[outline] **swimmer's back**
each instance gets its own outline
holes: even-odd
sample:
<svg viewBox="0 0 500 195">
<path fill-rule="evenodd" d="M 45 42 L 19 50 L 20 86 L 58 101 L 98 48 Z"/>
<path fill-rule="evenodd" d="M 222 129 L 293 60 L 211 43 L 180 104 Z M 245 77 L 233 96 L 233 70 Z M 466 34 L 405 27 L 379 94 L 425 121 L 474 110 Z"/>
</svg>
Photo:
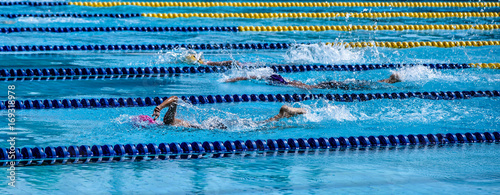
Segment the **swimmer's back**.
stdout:
<svg viewBox="0 0 500 195">
<path fill-rule="evenodd" d="M 381 85 L 380 84 L 379 82 L 376 82 L 364 80 L 349 80 L 345 81 L 335 81 L 323 82 L 316 85 L 318 88 L 325 89 L 335 89 L 352 90 L 356 90 L 371 89 L 376 88 Z"/>
</svg>

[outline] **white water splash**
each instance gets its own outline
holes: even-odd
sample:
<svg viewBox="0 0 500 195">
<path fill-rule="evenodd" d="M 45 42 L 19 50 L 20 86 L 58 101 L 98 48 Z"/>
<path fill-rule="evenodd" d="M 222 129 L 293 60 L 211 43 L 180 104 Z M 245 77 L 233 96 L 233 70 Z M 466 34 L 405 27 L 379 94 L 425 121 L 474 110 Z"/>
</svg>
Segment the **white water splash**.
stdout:
<svg viewBox="0 0 500 195">
<path fill-rule="evenodd" d="M 175 49 L 164 52 L 160 52 L 157 59 L 155 61 L 156 64 L 177 64 L 184 63 L 186 56 L 194 54 L 199 54 L 195 51 L 190 49 L 182 48 L 178 48 L 180 49 Z"/>
<path fill-rule="evenodd" d="M 201 126 L 202 129 L 219 130 L 230 132 L 234 132 L 254 130 L 259 127 L 264 125 L 259 119 L 249 118 L 240 118 L 240 115 L 233 113 L 220 110 L 213 107 L 207 108 L 198 107 L 188 103 L 181 101 L 179 103 L 179 107 L 186 111 L 182 111 L 183 115 L 179 117 L 189 122 L 189 123 Z M 227 128 L 222 130 L 218 124 L 222 124 Z M 201 120 L 201 123 L 196 122 Z"/>
<path fill-rule="evenodd" d="M 228 79 L 230 78 L 241 77 L 249 77 L 253 76 L 258 78 L 259 79 L 265 78 L 270 76 L 275 73 L 274 72 L 271 68 L 267 67 L 266 68 L 246 69 L 242 69 L 234 68 L 230 70 L 223 74 L 220 75 L 223 77 L 218 80 L 220 82 L 224 82 Z"/>
<path fill-rule="evenodd" d="M 311 122 L 332 121 L 330 120 L 337 121 L 354 121 L 358 119 L 347 106 L 343 105 L 336 105 L 332 102 L 324 100 L 320 100 L 312 104 L 306 105 L 299 102 L 300 107 L 307 109 L 307 113 L 303 115 L 303 120 L 306 122 Z"/>
<path fill-rule="evenodd" d="M 456 77 L 452 75 L 443 73 L 435 69 L 431 69 L 427 67 L 423 66 L 413 66 L 411 67 L 406 67 L 396 70 L 390 71 L 393 73 L 398 74 L 402 81 L 407 82 L 421 82 L 425 83 L 430 81 L 431 80 L 457 81 L 461 78 Z"/>
<path fill-rule="evenodd" d="M 112 119 L 111 120 L 112 123 L 119 124 L 128 124 L 132 125 L 136 127 L 153 127 L 158 125 L 162 123 L 157 121 L 155 122 L 157 123 L 151 123 L 147 121 L 144 121 L 139 118 L 139 116 L 135 115 L 122 114 L 116 118 Z"/>
<path fill-rule="evenodd" d="M 318 44 L 302 45 L 293 46 L 288 50 L 284 56 L 286 62 L 296 64 L 330 64 L 353 63 L 362 63 L 365 61 L 363 57 L 364 53 L 364 50 L 359 48 L 346 48 L 343 46 L 336 46 L 326 45 L 323 43 Z"/>
</svg>

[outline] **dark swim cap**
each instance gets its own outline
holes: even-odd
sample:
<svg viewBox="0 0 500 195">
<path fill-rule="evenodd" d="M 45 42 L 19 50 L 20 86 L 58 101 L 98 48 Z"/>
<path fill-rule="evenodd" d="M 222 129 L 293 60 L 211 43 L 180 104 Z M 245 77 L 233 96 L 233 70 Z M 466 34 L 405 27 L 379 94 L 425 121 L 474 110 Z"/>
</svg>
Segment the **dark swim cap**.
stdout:
<svg viewBox="0 0 500 195">
<path fill-rule="evenodd" d="M 287 82 L 281 75 L 277 74 L 272 74 L 269 79 L 270 81 L 282 84 L 287 84 Z"/>
</svg>

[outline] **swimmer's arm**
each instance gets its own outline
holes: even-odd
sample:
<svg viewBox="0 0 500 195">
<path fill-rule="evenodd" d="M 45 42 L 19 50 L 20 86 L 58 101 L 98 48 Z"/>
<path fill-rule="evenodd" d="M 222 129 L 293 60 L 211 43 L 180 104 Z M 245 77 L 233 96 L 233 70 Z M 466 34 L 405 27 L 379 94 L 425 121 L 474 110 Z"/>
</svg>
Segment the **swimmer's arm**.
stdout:
<svg viewBox="0 0 500 195">
<path fill-rule="evenodd" d="M 178 98 L 177 96 L 173 96 L 169 98 L 156 107 L 155 107 L 153 115 L 152 115 L 155 121 L 160 115 L 160 113 L 162 109 L 172 104 L 173 103 L 177 102 Z"/>
<path fill-rule="evenodd" d="M 288 85 L 304 89 L 310 89 L 317 88 L 317 86 L 313 85 L 309 85 L 301 82 L 299 81 L 291 81 L 287 83 L 289 84 Z"/>
<path fill-rule="evenodd" d="M 258 79 L 258 77 L 256 76 L 250 76 L 248 77 L 237 77 L 228 79 L 224 82 L 234 82 L 246 80 Z"/>
<path fill-rule="evenodd" d="M 197 124 L 192 124 L 186 121 L 179 119 L 175 119 L 174 127 L 175 126 L 177 126 L 189 128 L 202 129 L 202 126 Z"/>
<path fill-rule="evenodd" d="M 208 62 L 204 63 L 205 65 L 212 66 L 231 66 L 233 65 L 233 61 L 223 61 L 219 62 L 207 61 Z M 237 62 L 235 62 L 236 64 L 241 66 L 239 62 L 235 61 Z"/>
</svg>

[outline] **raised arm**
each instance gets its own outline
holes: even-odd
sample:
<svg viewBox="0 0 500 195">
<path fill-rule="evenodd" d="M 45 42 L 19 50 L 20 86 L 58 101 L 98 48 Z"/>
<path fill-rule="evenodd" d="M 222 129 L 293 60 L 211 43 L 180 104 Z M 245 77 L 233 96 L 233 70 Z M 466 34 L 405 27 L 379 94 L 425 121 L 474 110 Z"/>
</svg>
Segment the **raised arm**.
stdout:
<svg viewBox="0 0 500 195">
<path fill-rule="evenodd" d="M 166 100 L 156 107 L 155 106 L 154 112 L 152 116 L 154 119 L 155 121 L 160 115 L 160 113 L 162 109 L 171 105 L 172 104 L 177 103 L 178 97 L 176 96 L 172 96 Z"/>
<path fill-rule="evenodd" d="M 250 76 L 246 77 L 237 77 L 228 79 L 224 82 L 234 82 L 246 80 L 259 79 L 255 76 Z"/>
</svg>

